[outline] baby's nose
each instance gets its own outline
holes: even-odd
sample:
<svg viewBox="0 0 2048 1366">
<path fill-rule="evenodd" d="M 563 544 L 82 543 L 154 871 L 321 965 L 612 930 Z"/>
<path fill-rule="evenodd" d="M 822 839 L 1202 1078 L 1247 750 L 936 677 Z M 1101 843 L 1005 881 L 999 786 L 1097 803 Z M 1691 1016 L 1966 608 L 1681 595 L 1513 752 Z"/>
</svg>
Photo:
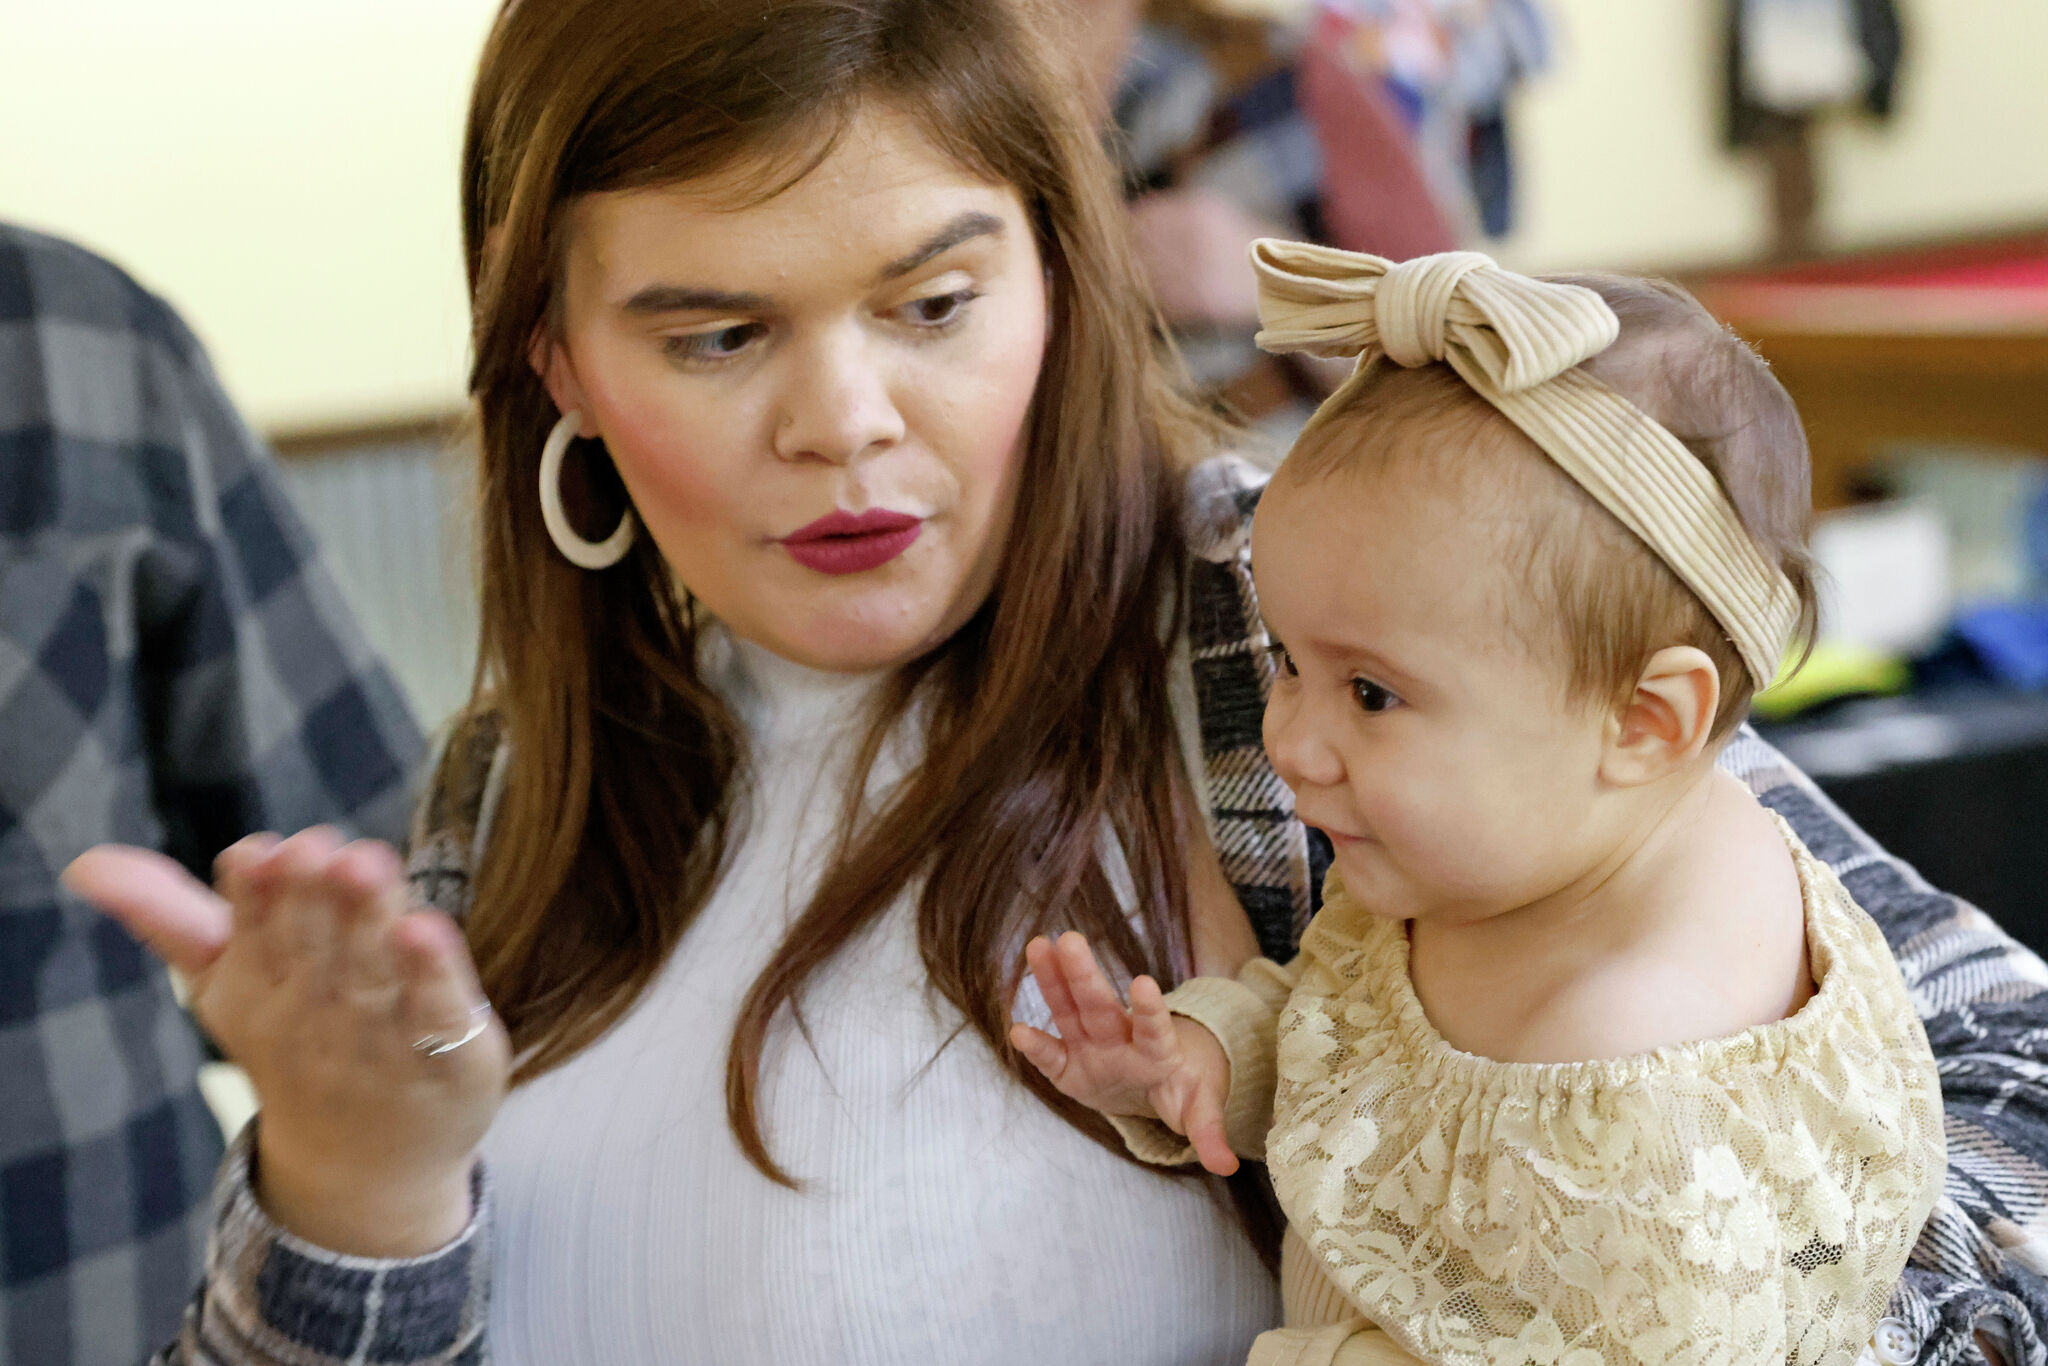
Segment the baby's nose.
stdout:
<svg viewBox="0 0 2048 1366">
<path fill-rule="evenodd" d="M 1329 787 L 1341 784 L 1346 776 L 1339 748 L 1328 742 L 1305 708 L 1292 698 L 1283 698 L 1277 689 L 1265 713 L 1264 740 L 1268 755 L 1280 779 L 1298 793 L 1308 787 Z"/>
</svg>

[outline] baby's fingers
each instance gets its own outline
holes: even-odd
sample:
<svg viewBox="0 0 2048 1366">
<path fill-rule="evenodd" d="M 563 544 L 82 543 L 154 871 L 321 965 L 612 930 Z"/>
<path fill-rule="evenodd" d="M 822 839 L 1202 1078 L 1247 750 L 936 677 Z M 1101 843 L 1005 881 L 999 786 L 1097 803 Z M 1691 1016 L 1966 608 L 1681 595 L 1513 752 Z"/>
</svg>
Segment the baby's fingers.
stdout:
<svg viewBox="0 0 2048 1366">
<path fill-rule="evenodd" d="M 1037 936 L 1026 944 L 1027 962 L 1050 1014 L 1055 1033 L 1063 1037 L 1081 1038 L 1082 1030 L 1078 1009 L 1069 987 L 1064 969 L 1051 941 L 1043 936 Z"/>
<path fill-rule="evenodd" d="M 1057 957 L 1065 973 L 1086 1042 L 1096 1047 L 1115 1047 L 1127 1045 L 1130 1039 L 1128 1014 L 1123 1003 L 1103 973 L 1086 938 L 1076 931 L 1063 934 L 1055 947 Z"/>
<path fill-rule="evenodd" d="M 1179 1041 L 1158 984 L 1149 975 L 1142 975 L 1133 980 L 1130 990 L 1131 1030 L 1133 1042 L 1149 1063 L 1171 1064 L 1179 1059 Z"/>
<path fill-rule="evenodd" d="M 1050 1081 L 1057 1084 L 1066 1070 L 1068 1059 L 1066 1046 L 1061 1039 L 1038 1029 L 1019 1023 L 1012 1026 L 1009 1035 L 1012 1045 Z"/>
<path fill-rule="evenodd" d="M 1230 1147 L 1221 1108 L 1216 1097 L 1206 1088 L 1197 1086 L 1192 1092 L 1183 1111 L 1185 1135 L 1195 1150 L 1197 1158 L 1204 1168 L 1217 1175 L 1226 1176 L 1233 1174 L 1239 1166 L 1239 1160 Z"/>
</svg>

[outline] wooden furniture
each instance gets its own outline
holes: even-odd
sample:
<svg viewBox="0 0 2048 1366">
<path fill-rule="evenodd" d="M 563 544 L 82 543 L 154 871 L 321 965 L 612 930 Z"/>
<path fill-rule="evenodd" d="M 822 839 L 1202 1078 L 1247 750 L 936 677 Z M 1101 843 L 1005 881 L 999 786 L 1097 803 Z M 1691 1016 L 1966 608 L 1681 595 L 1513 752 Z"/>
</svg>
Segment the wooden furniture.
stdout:
<svg viewBox="0 0 2048 1366">
<path fill-rule="evenodd" d="M 1708 307 L 1758 347 L 1800 407 L 1812 448 L 1815 507 L 1824 510 L 1852 501 L 1858 471 L 1888 446 L 1903 444 L 1974 446 L 2048 455 L 2048 230 L 1968 243 L 1870 254 L 1690 278 L 1687 283 Z"/>
</svg>

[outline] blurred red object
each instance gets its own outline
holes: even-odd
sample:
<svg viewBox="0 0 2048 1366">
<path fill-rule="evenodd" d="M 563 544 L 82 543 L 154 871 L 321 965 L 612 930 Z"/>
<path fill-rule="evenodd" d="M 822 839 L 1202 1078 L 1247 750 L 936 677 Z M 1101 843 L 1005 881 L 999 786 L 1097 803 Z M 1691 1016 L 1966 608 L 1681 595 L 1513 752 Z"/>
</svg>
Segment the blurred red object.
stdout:
<svg viewBox="0 0 2048 1366">
<path fill-rule="evenodd" d="M 1343 53 L 1351 25 L 1340 15 L 1324 9 L 1302 53 L 1299 74 L 1300 102 L 1316 133 L 1324 163 L 1322 187 L 1324 227 L 1331 245 L 1400 260 L 1456 249 L 1458 237 L 1437 204 L 1415 155 L 1413 132 L 1375 77 L 1354 67 Z"/>
</svg>

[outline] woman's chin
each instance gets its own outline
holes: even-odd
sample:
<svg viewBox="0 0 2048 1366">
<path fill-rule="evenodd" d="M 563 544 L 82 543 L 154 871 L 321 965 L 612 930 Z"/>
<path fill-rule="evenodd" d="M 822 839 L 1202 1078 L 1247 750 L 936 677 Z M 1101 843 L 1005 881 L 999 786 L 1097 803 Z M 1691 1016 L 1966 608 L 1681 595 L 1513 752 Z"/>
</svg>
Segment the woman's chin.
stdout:
<svg viewBox="0 0 2048 1366">
<path fill-rule="evenodd" d="M 844 674 L 863 674 L 894 669 L 921 657 L 945 636 L 938 627 L 907 614 L 884 620 L 832 618 L 805 622 L 801 629 L 760 633 L 742 632 L 776 654 L 811 669 Z"/>
</svg>

